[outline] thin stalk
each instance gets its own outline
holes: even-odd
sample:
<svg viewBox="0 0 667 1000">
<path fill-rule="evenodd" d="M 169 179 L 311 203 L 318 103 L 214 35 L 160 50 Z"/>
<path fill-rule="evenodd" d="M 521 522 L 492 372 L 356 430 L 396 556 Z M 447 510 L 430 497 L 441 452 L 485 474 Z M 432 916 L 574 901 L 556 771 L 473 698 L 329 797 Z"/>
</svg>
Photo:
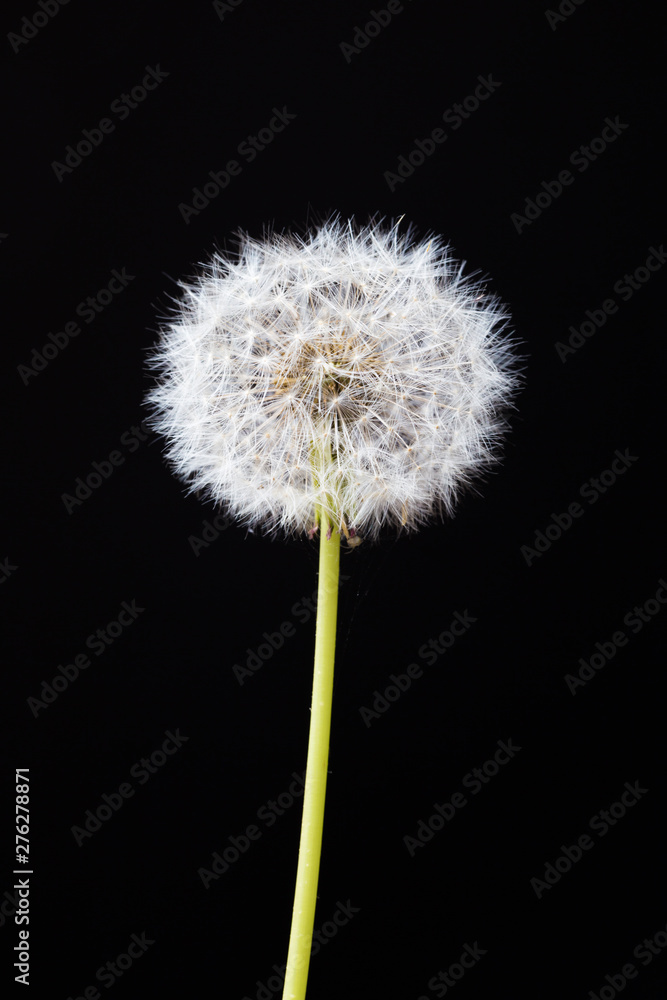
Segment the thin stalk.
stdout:
<svg viewBox="0 0 667 1000">
<path fill-rule="evenodd" d="M 302 822 L 293 913 L 288 953 L 283 1000 L 305 1000 L 315 914 L 322 840 L 332 706 L 340 552 L 340 536 L 323 508 L 319 517 L 320 544 L 314 675 Z"/>
</svg>

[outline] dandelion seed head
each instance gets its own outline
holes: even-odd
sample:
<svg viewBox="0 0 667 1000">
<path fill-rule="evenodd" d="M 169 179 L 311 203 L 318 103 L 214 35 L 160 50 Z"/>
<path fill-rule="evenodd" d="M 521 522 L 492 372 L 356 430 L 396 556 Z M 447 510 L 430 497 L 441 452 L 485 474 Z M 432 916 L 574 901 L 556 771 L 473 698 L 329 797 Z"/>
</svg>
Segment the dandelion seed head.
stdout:
<svg viewBox="0 0 667 1000">
<path fill-rule="evenodd" d="M 229 509 L 244 524 L 274 532 L 311 534 L 320 508 L 324 508 L 337 529 L 375 539 L 385 526 L 414 529 L 439 513 L 452 514 L 461 490 L 498 459 L 498 447 L 508 427 L 504 415 L 520 382 L 508 315 L 501 303 L 465 274 L 444 241 L 434 236 L 423 242 L 374 221 L 362 227 L 335 217 L 303 236 L 273 232 L 258 240 L 241 233 L 237 258 L 216 253 L 195 280 L 182 284 L 182 294 L 148 361 L 157 381 L 147 397 L 152 427 L 167 439 L 167 456 L 180 480 Z"/>
</svg>

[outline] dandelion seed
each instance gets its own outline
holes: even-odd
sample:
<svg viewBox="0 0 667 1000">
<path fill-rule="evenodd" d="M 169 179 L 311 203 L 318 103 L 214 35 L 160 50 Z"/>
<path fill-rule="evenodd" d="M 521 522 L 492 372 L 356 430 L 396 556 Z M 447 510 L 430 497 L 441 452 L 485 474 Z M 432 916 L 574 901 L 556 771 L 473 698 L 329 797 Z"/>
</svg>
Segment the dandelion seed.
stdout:
<svg viewBox="0 0 667 1000">
<path fill-rule="evenodd" d="M 237 261 L 216 254 L 192 283 L 182 285 L 184 294 L 148 362 L 159 378 L 148 398 L 153 428 L 168 439 L 167 454 L 178 476 L 193 490 L 224 504 L 243 524 L 281 533 L 309 532 L 324 497 L 330 520 L 353 528 L 365 538 L 376 538 L 386 525 L 413 530 L 438 512 L 451 513 L 463 487 L 497 460 L 497 448 L 507 427 L 503 415 L 519 382 L 506 309 L 476 282 L 466 278 L 441 238 L 432 237 L 427 244 L 375 223 L 362 227 L 333 218 L 304 237 L 272 232 L 261 241 L 242 234 Z M 317 439 L 331 442 L 331 463 L 305 478 L 299 470 L 312 467 L 312 445 Z M 364 461 L 371 463 L 381 489 L 370 488 Z"/>
</svg>

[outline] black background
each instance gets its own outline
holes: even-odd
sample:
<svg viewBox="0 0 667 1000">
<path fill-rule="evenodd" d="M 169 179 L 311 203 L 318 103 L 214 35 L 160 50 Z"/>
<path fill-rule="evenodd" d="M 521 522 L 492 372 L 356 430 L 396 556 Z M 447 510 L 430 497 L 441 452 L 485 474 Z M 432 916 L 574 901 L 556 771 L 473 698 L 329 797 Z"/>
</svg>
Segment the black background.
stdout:
<svg viewBox="0 0 667 1000">
<path fill-rule="evenodd" d="M 441 234 L 508 304 L 527 361 L 502 465 L 462 500 L 453 519 L 344 553 L 329 781 L 316 928 L 347 902 L 359 910 L 312 959 L 308 997 L 435 997 L 428 982 L 476 942 L 486 953 L 446 995 L 589 998 L 631 961 L 640 971 L 622 990 L 628 1000 L 665 996 L 667 953 L 643 966 L 632 950 L 667 927 L 665 880 L 665 738 L 659 637 L 667 611 L 662 608 L 635 635 L 623 619 L 654 597 L 667 568 L 662 540 L 663 274 L 657 271 L 625 302 L 613 286 L 663 242 L 660 96 L 665 87 L 658 29 L 646 7 L 588 0 L 551 25 L 541 4 L 408 4 L 358 52 L 342 51 L 381 4 L 279 4 L 250 0 L 218 12 L 211 3 L 68 4 L 36 31 L 21 21 L 42 9 L 24 2 L 5 9 L 2 32 L 34 34 L 3 50 L 5 177 L 0 248 L 5 278 L 5 470 L 1 592 L 8 640 L 3 703 L 2 983 L 13 984 L 13 767 L 31 768 L 31 981 L 34 995 L 75 999 L 96 984 L 96 972 L 143 932 L 154 943 L 111 987 L 114 996 L 214 994 L 235 1000 L 279 996 L 275 970 L 286 958 L 300 821 L 300 799 L 269 828 L 256 814 L 305 768 L 314 628 L 292 610 L 316 588 L 317 543 L 271 540 L 230 525 L 199 545 L 216 509 L 185 491 L 164 463 L 161 442 L 139 436 L 149 378 L 144 363 L 177 278 L 189 276 L 215 247 L 232 246 L 234 231 L 301 226 L 334 210 L 364 222 L 373 214 Z M 506 740 L 523 749 L 412 857 L 404 842 Z M 531 884 L 622 794 L 626 781 L 648 789 L 634 807 L 540 898 Z M 49 704 L 29 703 L 133 599 L 144 611 Z M 39 371 L 22 368 L 124 267 L 133 281 Z M 573 695 L 564 680 L 621 628 L 629 643 Z M 568 166 L 575 181 L 519 233 L 511 217 Z M 232 670 L 287 620 L 297 631 L 241 686 Z M 79 846 L 72 829 L 129 779 L 135 794 Z M 384 175 L 440 126 L 449 137 L 392 192 Z M 206 889 L 200 872 L 253 822 L 262 836 Z M 242 173 L 186 223 L 180 208 L 234 157 Z M 424 669 L 408 690 L 366 726 L 360 712 L 414 661 Z M 236 148 L 284 107 L 297 117 L 251 163 Z M 427 665 L 418 651 L 465 611 L 477 621 L 436 664 Z M 619 310 L 563 362 L 555 349 L 609 297 Z M 581 173 L 568 159 L 616 116 L 628 127 Z M 115 130 L 59 180 L 53 166 L 106 116 Z M 501 85 L 454 131 L 441 117 L 490 74 Z M 177 729 L 188 740 L 142 785 L 129 771 Z M 157 65 L 169 75 L 123 120 L 108 109 Z M 541 554 L 521 552 L 576 500 L 584 513 Z M 636 460 L 590 504 L 579 489 L 611 466 L 617 449 Z M 62 499 L 116 450 L 125 460 L 80 503 Z"/>
</svg>

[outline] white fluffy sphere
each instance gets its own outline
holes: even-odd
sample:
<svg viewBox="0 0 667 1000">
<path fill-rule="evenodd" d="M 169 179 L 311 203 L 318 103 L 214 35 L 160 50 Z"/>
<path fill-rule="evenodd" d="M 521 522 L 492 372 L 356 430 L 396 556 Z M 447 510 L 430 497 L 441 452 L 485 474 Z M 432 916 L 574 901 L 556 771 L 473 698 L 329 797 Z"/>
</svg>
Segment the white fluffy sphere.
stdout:
<svg viewBox="0 0 667 1000">
<path fill-rule="evenodd" d="M 236 259 L 216 254 L 192 283 L 182 285 L 183 294 L 149 359 L 157 380 L 148 397 L 151 425 L 168 439 L 167 455 L 180 479 L 226 507 L 245 524 L 288 533 L 312 530 L 323 507 L 337 530 L 373 539 L 386 524 L 414 528 L 442 510 L 451 514 L 459 490 L 497 459 L 496 450 L 507 426 L 503 416 L 520 381 L 505 309 L 476 282 L 466 277 L 440 237 L 419 241 L 373 222 L 362 228 L 333 218 L 305 236 L 270 233 L 260 240 L 242 234 Z"/>
</svg>

